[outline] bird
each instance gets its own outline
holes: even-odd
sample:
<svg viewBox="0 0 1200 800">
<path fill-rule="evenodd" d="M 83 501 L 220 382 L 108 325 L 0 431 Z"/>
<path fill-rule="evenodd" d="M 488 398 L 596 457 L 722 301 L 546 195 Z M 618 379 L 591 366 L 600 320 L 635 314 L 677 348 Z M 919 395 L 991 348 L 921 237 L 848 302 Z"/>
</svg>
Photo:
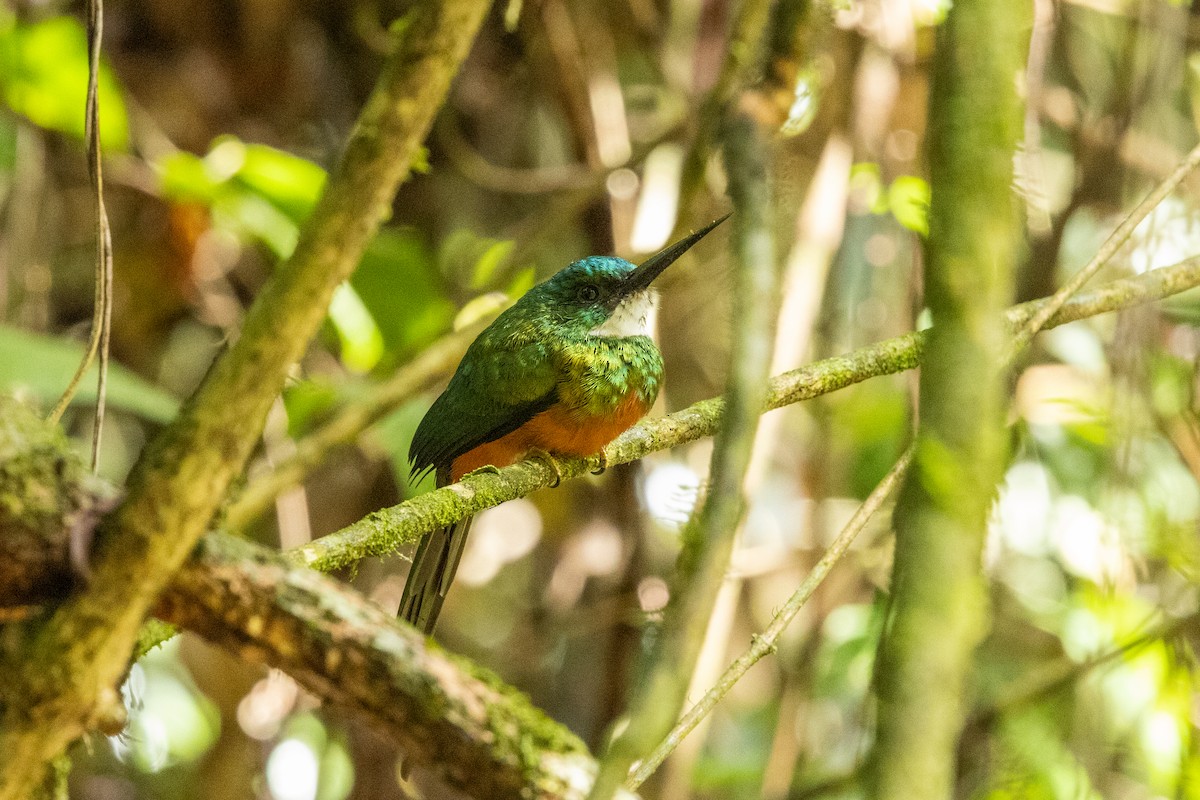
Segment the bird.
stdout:
<svg viewBox="0 0 1200 800">
<path fill-rule="evenodd" d="M 438 487 L 453 484 L 469 473 L 511 465 L 528 457 L 542 458 L 558 474 L 556 456 L 593 456 L 647 413 L 657 397 L 663 377 L 663 360 L 651 336 L 651 316 L 655 300 L 652 282 L 671 264 L 727 218 L 728 214 L 659 251 L 639 266 L 616 256 L 591 256 L 575 261 L 528 291 L 484 329 L 469 346 L 445 390 L 436 398 L 416 429 L 408 452 L 414 480 L 433 471 Z M 397 615 L 427 635 L 432 633 L 465 546 L 471 518 L 426 533 L 416 548 Z"/>
</svg>

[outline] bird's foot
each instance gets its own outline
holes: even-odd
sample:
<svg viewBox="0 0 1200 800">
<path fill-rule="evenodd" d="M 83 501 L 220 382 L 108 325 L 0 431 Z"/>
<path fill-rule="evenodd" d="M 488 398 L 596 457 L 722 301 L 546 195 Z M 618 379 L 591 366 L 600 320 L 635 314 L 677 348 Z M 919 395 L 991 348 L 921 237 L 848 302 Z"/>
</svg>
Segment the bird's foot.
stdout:
<svg viewBox="0 0 1200 800">
<path fill-rule="evenodd" d="M 539 460 L 546 464 L 554 474 L 554 480 L 549 488 L 555 488 L 559 486 L 561 482 L 562 476 L 561 466 L 557 459 L 547 451 L 540 448 L 533 448 L 527 454 L 527 458 Z"/>
<path fill-rule="evenodd" d="M 605 450 L 601 450 L 598 454 L 598 464 L 595 469 L 591 470 L 591 475 L 601 475 L 605 473 L 608 468 L 608 458 Z"/>
<path fill-rule="evenodd" d="M 500 474 L 500 470 L 497 466 L 489 464 L 485 464 L 461 476 L 464 478 L 477 475 L 489 474 L 494 475 Z"/>
</svg>

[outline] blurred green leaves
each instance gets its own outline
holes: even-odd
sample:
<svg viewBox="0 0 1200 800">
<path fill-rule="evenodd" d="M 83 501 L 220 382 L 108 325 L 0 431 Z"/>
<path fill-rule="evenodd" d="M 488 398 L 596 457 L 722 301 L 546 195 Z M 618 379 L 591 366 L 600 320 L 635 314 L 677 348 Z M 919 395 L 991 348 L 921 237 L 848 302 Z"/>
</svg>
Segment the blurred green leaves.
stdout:
<svg viewBox="0 0 1200 800">
<path fill-rule="evenodd" d="M 301 713 L 290 717 L 283 729 L 279 742 L 267 760 L 266 778 L 273 797 L 309 797 L 315 800 L 343 800 L 349 795 L 354 783 L 354 766 L 343 737 L 331 734 L 322 720 L 312 713 Z"/>
<path fill-rule="evenodd" d="M 134 665 L 122 691 L 129 716 L 128 732 L 110 739 L 118 759 L 132 763 L 142 773 L 156 773 L 173 766 L 196 761 L 210 749 L 220 735 L 221 716 L 217 707 L 195 684 L 188 670 L 177 658 L 179 643 L 178 638 L 147 655 Z"/>
<path fill-rule="evenodd" d="M 888 205 L 893 215 L 902 226 L 925 237 L 929 235 L 929 225 L 928 218 L 930 198 L 930 186 L 924 179 L 914 176 L 899 176 L 889 186 L 887 194 Z"/>
<path fill-rule="evenodd" d="M 851 172 L 851 187 L 856 194 L 864 198 L 871 213 L 878 214 L 890 213 L 903 227 L 924 237 L 929 235 L 928 215 L 930 200 L 930 187 L 926 179 L 911 175 L 900 175 L 885 185 L 880 167 L 877 163 L 861 162 L 853 166 Z"/>
<path fill-rule="evenodd" d="M 88 70 L 86 37 L 83 27 L 72 17 L 54 17 L 35 23 L 18 23 L 6 7 L 0 7 L 0 98 L 9 109 L 42 127 L 82 138 L 84 131 L 84 115 Z M 124 150 L 128 143 L 128 126 L 127 115 L 120 89 L 110 69 L 102 61 L 98 81 L 100 112 L 100 135 L 104 148 L 111 150 Z"/>
<path fill-rule="evenodd" d="M 0 325 L 0 391 L 31 391 L 45 403 L 51 403 L 59 396 L 82 360 L 84 345 L 61 338 L 44 336 Z M 118 364 L 110 364 L 108 379 L 108 403 L 159 424 L 165 424 L 175 416 L 179 403 L 177 399 Z M 74 401 L 75 405 L 92 405 L 95 399 L 95 366 L 82 383 Z"/>
<path fill-rule="evenodd" d="M 436 251 L 413 229 L 391 228 L 382 230 L 368 248 L 353 277 L 337 291 L 329 310 L 329 317 L 340 346 L 342 361 L 348 369 L 360 373 L 392 366 L 412 355 L 450 327 L 456 309 L 443 276 L 454 277 L 471 290 L 487 291 L 506 277 L 502 267 L 512 251 L 512 243 L 480 237 L 464 230 L 454 231 Z M 326 172 L 311 161 L 262 145 L 244 143 L 232 137 L 222 137 L 204 157 L 178 152 L 157 163 L 164 196 L 179 202 L 199 203 L 210 209 L 214 226 L 230 231 L 241 240 L 261 243 L 277 260 L 287 258 L 296 246 L 300 225 L 314 207 L 326 179 Z M 519 273 L 506 288 L 517 293 L 531 286 L 532 274 Z"/>
<path fill-rule="evenodd" d="M 211 209 L 214 225 L 230 230 L 244 240 L 256 241 L 266 246 L 276 258 L 283 259 L 290 255 L 296 244 L 299 225 L 312 210 L 327 177 L 323 169 L 309 161 L 263 145 L 248 144 L 231 137 L 221 137 L 204 157 L 178 151 L 156 163 L 164 196 L 174 201 L 197 203 Z"/>
</svg>

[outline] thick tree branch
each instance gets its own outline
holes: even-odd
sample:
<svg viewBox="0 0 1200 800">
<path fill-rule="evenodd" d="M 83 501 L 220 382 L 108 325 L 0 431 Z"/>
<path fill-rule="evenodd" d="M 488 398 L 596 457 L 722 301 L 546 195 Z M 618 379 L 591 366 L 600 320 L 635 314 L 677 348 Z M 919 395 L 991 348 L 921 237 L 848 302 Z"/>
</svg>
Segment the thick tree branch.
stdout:
<svg viewBox="0 0 1200 800">
<path fill-rule="evenodd" d="M 869 797 L 885 800 L 937 800 L 954 797 L 954 749 L 965 719 L 967 682 L 974 650 L 986 631 L 988 611 L 981 565 L 987 518 L 1005 464 L 1005 363 L 1011 340 L 997 316 L 1011 298 L 1019 229 L 1012 188 L 1012 163 L 1022 118 L 1014 81 L 1025 49 L 1020 15 L 1001 0 L 959 0 L 938 32 L 930 110 L 930 234 L 926 244 L 925 280 L 927 304 L 934 320 L 920 381 L 919 424 L 912 466 L 905 478 L 895 514 L 896 541 L 889 612 L 876 663 L 877 735 L 870 759 Z M 1033 315 L 1034 322 L 1053 314 L 1057 295 Z M 1028 341 L 1019 332 L 1016 347 Z"/>
<path fill-rule="evenodd" d="M 496 474 L 475 474 L 457 483 L 373 513 L 339 531 L 317 539 L 288 553 L 293 560 L 320 570 L 331 570 L 353 564 L 364 557 L 390 555 L 403 545 L 415 543 L 424 532 L 554 484 L 556 475 L 541 460 L 531 460 L 499 470 Z M 927 332 L 907 334 L 776 376 L 769 383 L 766 406 L 768 410 L 820 396 L 875 377 L 904 371 L 920 365 Z M 1102 313 L 1148 303 L 1200 285 L 1200 256 L 1133 278 L 1117 280 L 1067 302 L 1047 325 L 1053 327 Z M 668 449 L 713 434 L 719 426 L 724 404 L 720 398 L 708 399 L 666 416 L 644 421 L 621 436 L 604 450 L 609 464 L 629 463 L 655 451 Z M 578 478 L 598 466 L 598 459 L 560 459 L 562 479 Z M 1014 330 L 1025 324 L 1045 301 L 1039 300 L 1013 307 L 1006 314 L 1009 325 Z"/>
<path fill-rule="evenodd" d="M 5 648 L 5 681 L 0 686 L 0 799 L 25 798 L 44 771 L 44 765 L 117 703 L 115 686 L 126 668 L 139 628 L 153 602 L 205 530 L 231 482 L 242 470 L 260 435 L 265 417 L 292 364 L 298 359 L 324 317 L 332 292 L 351 272 L 388 209 L 396 188 L 406 175 L 487 8 L 485 0 L 429 0 L 418 5 L 394 30 L 398 43 L 319 202 L 303 228 L 294 255 L 276 271 L 250 309 L 238 341 L 219 360 L 176 420 L 148 447 L 129 478 L 126 499 L 101 532 L 89 588 L 55 610 L 48 619 L 25 627 L 25 641 Z"/>
<path fill-rule="evenodd" d="M 179 573 L 156 610 L 156 616 L 193 631 L 243 658 L 280 668 L 323 699 L 362 713 L 399 747 L 412 765 L 431 768 L 446 785 L 480 800 L 581 798 L 595 775 L 595 764 L 582 742 L 490 672 L 446 651 L 345 585 L 317 572 L 288 564 L 277 554 L 228 535 L 210 534 Z"/>
<path fill-rule="evenodd" d="M 403 749 L 409 764 L 430 769 L 448 785 L 475 798 L 576 798 L 582 796 L 596 769 L 582 742 L 485 669 L 447 653 L 344 584 L 306 568 L 290 565 L 277 553 L 219 532 L 206 536 L 153 610 L 161 618 L 192 630 L 247 660 L 263 662 L 284 670 L 322 698 L 361 713 Z M 67 534 L 96 521 L 91 511 L 112 493 L 88 473 L 60 430 L 17 402 L 0 396 L 0 596 L 7 600 L 33 583 L 54 577 L 60 599 L 71 585 L 66 543 Z M 15 599 L 29 601 L 28 591 Z"/>
</svg>

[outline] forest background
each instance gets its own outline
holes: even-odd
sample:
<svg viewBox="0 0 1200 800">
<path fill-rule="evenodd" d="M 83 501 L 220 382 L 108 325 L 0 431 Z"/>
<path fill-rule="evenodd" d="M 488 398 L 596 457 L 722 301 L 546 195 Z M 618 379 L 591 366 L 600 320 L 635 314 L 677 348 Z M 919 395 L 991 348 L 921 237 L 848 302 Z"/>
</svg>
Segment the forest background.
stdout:
<svg viewBox="0 0 1200 800">
<path fill-rule="evenodd" d="M 599 763 L 599 796 L 623 782 L 646 798 L 1200 798 L 1197 668 L 1200 490 L 1199 316 L 1200 226 L 1196 222 L 1200 20 L 1188 3 L 1163 0 L 846 0 L 578 0 L 308 3 L 262 0 L 106 2 L 98 87 L 104 194 L 112 241 L 110 354 L 98 479 L 88 476 L 96 421 L 94 372 L 57 423 L 44 421 L 83 358 L 97 296 L 97 236 L 85 124 L 89 3 L 0 2 L 0 492 L 0 797 L 187 798 L 582 797 Z M 653 419 L 610 447 L 605 475 L 582 477 L 596 462 L 568 461 L 561 487 L 538 462 L 476 477 L 458 494 L 410 483 L 406 452 L 415 426 L 478 329 L 531 285 L 584 254 L 615 253 L 635 261 L 732 208 L 734 217 L 663 278 L 658 326 L 668 379 Z M 412 542 L 434 522 L 484 507 L 436 638 L 446 652 L 392 621 Z M 676 717 L 716 685 L 723 695 L 686 737 L 664 739 Z M 69 566 L 72 546 L 94 540 L 86 583 Z M 1004 308 L 1056 294 L 1063 307 Z"/>
</svg>

